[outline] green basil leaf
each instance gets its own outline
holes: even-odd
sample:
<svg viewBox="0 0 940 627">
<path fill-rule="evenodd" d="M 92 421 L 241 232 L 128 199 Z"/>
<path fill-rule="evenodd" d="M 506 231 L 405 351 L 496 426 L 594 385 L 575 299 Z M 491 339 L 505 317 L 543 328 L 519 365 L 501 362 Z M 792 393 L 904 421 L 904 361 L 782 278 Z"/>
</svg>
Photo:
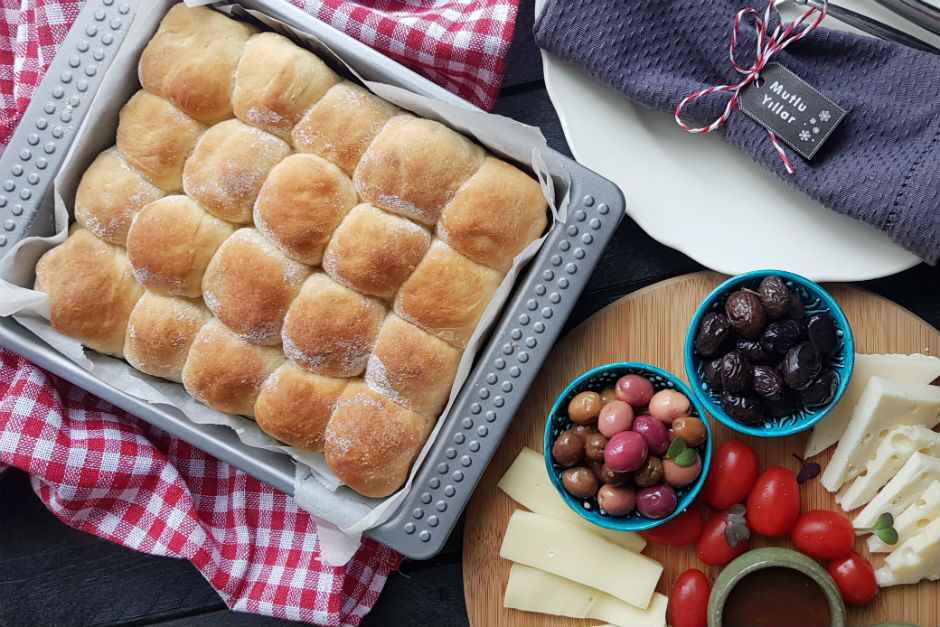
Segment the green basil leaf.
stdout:
<svg viewBox="0 0 940 627">
<path fill-rule="evenodd" d="M 893 526 L 894 519 L 892 513 L 886 512 L 880 515 L 873 527 L 874 530 L 883 529 L 889 528 Z"/>
<path fill-rule="evenodd" d="M 667 458 L 676 460 L 678 456 L 687 450 L 686 442 L 681 438 L 676 437 L 671 443 L 667 451 Z"/>
<path fill-rule="evenodd" d="M 693 465 L 697 458 L 696 452 L 694 450 L 686 448 L 673 460 L 679 467 L 688 467 Z"/>
<path fill-rule="evenodd" d="M 899 538 L 898 533 L 893 527 L 889 526 L 889 527 L 874 529 L 874 534 L 878 536 L 885 544 L 892 545 L 896 544 Z"/>
</svg>

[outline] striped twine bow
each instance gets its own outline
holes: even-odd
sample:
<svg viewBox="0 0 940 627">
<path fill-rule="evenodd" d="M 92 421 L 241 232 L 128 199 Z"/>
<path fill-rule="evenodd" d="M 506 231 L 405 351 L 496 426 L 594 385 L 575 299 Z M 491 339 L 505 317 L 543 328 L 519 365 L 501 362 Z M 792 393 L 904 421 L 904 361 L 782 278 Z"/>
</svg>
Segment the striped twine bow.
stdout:
<svg viewBox="0 0 940 627">
<path fill-rule="evenodd" d="M 750 7 L 743 9 L 736 14 L 733 27 L 729 55 L 730 61 L 735 69 L 745 77 L 737 84 L 715 86 L 693 93 L 678 104 L 675 113 L 675 119 L 678 125 L 690 133 L 709 133 L 722 126 L 736 107 L 740 91 L 745 87 L 759 78 L 760 73 L 772 56 L 793 42 L 805 37 L 817 27 L 826 15 L 828 0 L 823 0 L 820 7 L 812 6 L 797 20 L 786 25 L 779 24 L 769 36 L 767 31 L 771 15 L 775 8 L 775 0 L 770 0 L 763 16 L 756 10 Z M 696 128 L 686 125 L 681 119 L 682 108 L 699 98 L 712 93 L 731 90 L 732 95 L 720 117 L 705 127 Z M 752 66 L 748 68 L 740 66 L 735 58 L 735 49 L 741 24 L 747 16 L 753 16 L 755 24 L 757 44 L 756 57 Z M 773 131 L 767 130 L 770 138 L 788 173 L 793 175 L 795 171 Z M 814 14 L 818 14 L 815 21 L 799 32 L 793 32 Z"/>
</svg>

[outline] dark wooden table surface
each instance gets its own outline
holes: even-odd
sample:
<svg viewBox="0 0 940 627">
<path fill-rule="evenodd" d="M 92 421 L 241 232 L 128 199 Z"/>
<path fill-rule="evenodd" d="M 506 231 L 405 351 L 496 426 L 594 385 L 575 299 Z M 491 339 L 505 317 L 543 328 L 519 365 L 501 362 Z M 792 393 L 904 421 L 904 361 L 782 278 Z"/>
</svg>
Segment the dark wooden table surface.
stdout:
<svg viewBox="0 0 940 627">
<path fill-rule="evenodd" d="M 31 489 L 27 475 L 17 470 L 0 473 L 0 626 L 209 626 L 267 626 L 299 624 L 229 611 L 190 562 L 138 553 L 67 527 L 46 510 Z M 406 561 L 400 571 L 392 574 L 379 601 L 362 625 L 442 626 L 467 625 L 461 570 L 462 524 L 454 532 L 441 555 L 423 562 Z M 605 305 L 637 289 L 669 277 L 702 269 L 698 263 L 650 238 L 630 218 L 625 218 L 568 324 L 573 325 Z M 533 0 L 522 0 L 513 45 L 509 54 L 506 78 L 495 112 L 541 127 L 551 146 L 570 155 L 559 121 L 542 82 L 541 58 L 531 38 Z M 901 274 L 859 284 L 899 303 L 940 329 L 940 270 L 922 264 Z"/>
</svg>

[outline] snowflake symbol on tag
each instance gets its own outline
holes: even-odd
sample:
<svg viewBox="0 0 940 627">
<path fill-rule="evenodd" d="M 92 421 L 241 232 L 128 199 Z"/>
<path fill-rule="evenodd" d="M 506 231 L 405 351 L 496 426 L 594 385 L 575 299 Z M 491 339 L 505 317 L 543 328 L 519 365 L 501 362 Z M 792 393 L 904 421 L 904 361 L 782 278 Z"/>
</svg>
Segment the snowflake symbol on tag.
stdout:
<svg viewBox="0 0 940 627">
<path fill-rule="evenodd" d="M 813 127 L 812 132 L 813 134 L 817 134 L 820 133 L 820 128 L 818 127 Z"/>
<path fill-rule="evenodd" d="M 819 119 L 824 122 L 825 122 L 829 121 L 831 117 L 831 113 L 827 110 L 822 110 L 819 114 Z"/>
<path fill-rule="evenodd" d="M 811 137 L 811 136 L 810 132 L 806 130 L 802 130 L 799 134 L 799 139 L 803 141 L 809 141 Z"/>
<path fill-rule="evenodd" d="M 817 122 L 816 118 L 810 118 L 809 122 L 812 124 L 816 124 Z"/>
</svg>

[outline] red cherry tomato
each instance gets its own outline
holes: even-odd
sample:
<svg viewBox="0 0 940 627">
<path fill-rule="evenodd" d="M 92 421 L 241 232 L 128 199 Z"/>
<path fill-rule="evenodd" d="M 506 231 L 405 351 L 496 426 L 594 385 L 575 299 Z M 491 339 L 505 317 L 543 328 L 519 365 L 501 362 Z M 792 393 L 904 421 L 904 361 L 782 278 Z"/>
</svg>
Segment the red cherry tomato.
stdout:
<svg viewBox="0 0 940 627">
<path fill-rule="evenodd" d="M 790 531 L 800 515 L 800 502 L 799 487 L 793 473 L 783 466 L 772 466 L 758 476 L 749 494 L 747 502 L 747 516 L 753 530 L 764 535 L 774 537 L 783 535 Z"/>
<path fill-rule="evenodd" d="M 874 597 L 878 590 L 878 586 L 872 565 L 860 554 L 853 551 L 843 558 L 830 562 L 827 569 L 829 574 L 834 580 L 844 600 L 849 603 L 859 605 L 866 603 Z"/>
<path fill-rule="evenodd" d="M 703 527 L 701 535 L 696 543 L 696 554 L 703 563 L 710 565 L 724 565 L 745 551 L 749 545 L 749 541 L 741 541 L 734 547 L 730 546 L 725 537 L 725 530 L 727 526 L 726 518 L 727 512 L 717 512 L 707 519 Z"/>
<path fill-rule="evenodd" d="M 715 451 L 704 486 L 705 497 L 710 505 L 716 509 L 724 510 L 736 504 L 744 502 L 757 476 L 758 463 L 756 454 L 745 444 L 738 440 L 731 439 L 726 441 Z"/>
<path fill-rule="evenodd" d="M 852 550 L 855 538 L 855 532 L 852 524 L 843 516 L 835 512 L 823 510 L 812 510 L 801 515 L 791 530 L 791 537 L 798 550 L 811 557 L 822 560 L 833 560 L 842 558 L 849 554 Z"/>
<path fill-rule="evenodd" d="M 640 531 L 640 535 L 648 541 L 658 544 L 670 546 L 681 546 L 696 542 L 701 534 L 703 525 L 701 508 L 694 504 L 671 520 L 654 528 Z"/>
<path fill-rule="evenodd" d="M 670 626 L 675 627 L 707 627 L 707 610 L 710 591 L 710 585 L 706 576 L 703 572 L 697 569 L 689 569 L 681 574 L 675 584 L 669 602 Z"/>
</svg>

